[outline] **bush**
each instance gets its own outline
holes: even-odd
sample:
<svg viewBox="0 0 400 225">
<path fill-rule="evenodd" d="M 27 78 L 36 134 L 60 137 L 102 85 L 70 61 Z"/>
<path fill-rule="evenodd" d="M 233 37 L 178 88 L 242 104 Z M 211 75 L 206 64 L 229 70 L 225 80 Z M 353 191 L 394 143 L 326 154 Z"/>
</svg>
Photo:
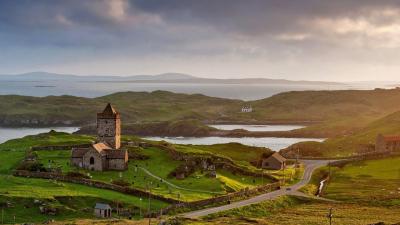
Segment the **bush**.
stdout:
<svg viewBox="0 0 400 225">
<path fill-rule="evenodd" d="M 48 172 L 48 170 L 44 167 L 42 163 L 34 162 L 27 161 L 20 164 L 17 169 L 20 170 L 25 170 L 35 172 L 37 171 L 42 172 Z"/>
<path fill-rule="evenodd" d="M 120 180 L 116 180 L 112 181 L 112 185 L 113 184 L 126 187 L 131 185 L 130 184 L 130 183 L 122 179 L 118 179 Z"/>
<path fill-rule="evenodd" d="M 69 172 L 65 175 L 68 177 L 77 178 L 81 178 L 90 179 L 90 177 L 84 174 L 77 172 Z"/>
<path fill-rule="evenodd" d="M 143 154 L 143 151 L 140 149 L 135 149 L 132 148 L 128 149 L 128 151 L 129 159 L 142 160 L 146 160 L 150 158 L 148 155 Z"/>
</svg>

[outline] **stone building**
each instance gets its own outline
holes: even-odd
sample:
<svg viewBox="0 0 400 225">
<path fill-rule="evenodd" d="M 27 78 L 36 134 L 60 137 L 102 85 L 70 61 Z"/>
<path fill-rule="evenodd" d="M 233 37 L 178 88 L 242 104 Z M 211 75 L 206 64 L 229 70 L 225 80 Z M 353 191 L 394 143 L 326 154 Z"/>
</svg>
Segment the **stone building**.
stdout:
<svg viewBox="0 0 400 225">
<path fill-rule="evenodd" d="M 280 170 L 285 168 L 286 166 L 286 159 L 277 152 L 276 152 L 267 158 L 263 159 L 261 164 L 262 168 L 269 169 Z"/>
<path fill-rule="evenodd" d="M 97 143 L 93 144 L 89 147 L 85 148 L 72 148 L 71 165 L 90 170 L 100 171 L 109 170 L 126 170 L 128 165 L 128 151 L 120 149 L 121 145 L 120 139 L 121 131 L 120 115 L 109 103 L 102 113 L 97 113 Z"/>
<path fill-rule="evenodd" d="M 376 139 L 375 148 L 376 151 L 384 152 L 389 151 L 400 151 L 400 136 L 393 136 L 395 135 L 389 136 L 385 136 L 381 134 L 379 134 Z"/>
<path fill-rule="evenodd" d="M 110 205 L 102 203 L 96 203 L 94 210 L 94 215 L 97 217 L 105 218 L 109 218 L 111 217 L 112 207 L 111 209 Z"/>
</svg>

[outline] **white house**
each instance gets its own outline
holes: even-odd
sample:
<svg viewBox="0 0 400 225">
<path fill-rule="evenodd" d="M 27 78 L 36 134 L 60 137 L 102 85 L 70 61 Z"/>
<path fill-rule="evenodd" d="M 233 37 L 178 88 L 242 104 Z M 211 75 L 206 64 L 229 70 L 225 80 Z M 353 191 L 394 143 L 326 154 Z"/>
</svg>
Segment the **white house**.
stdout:
<svg viewBox="0 0 400 225">
<path fill-rule="evenodd" d="M 253 111 L 253 110 L 252 106 L 243 106 L 241 110 L 241 112 L 248 113 Z"/>
</svg>

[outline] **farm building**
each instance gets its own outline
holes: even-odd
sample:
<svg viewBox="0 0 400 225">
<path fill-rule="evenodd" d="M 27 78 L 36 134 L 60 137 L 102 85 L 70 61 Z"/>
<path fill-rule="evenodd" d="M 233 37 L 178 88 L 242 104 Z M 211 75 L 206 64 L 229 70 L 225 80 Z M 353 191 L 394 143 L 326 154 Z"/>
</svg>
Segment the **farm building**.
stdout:
<svg viewBox="0 0 400 225">
<path fill-rule="evenodd" d="M 110 205 L 102 203 L 96 203 L 94 210 L 94 213 L 96 217 L 106 218 L 110 218 L 111 217 L 111 213 L 112 209 L 110 206 Z"/>
<path fill-rule="evenodd" d="M 120 149 L 120 117 L 118 112 L 109 104 L 108 104 L 102 113 L 97 113 L 97 143 L 93 144 L 87 148 L 72 148 L 71 165 L 90 170 L 100 171 L 109 170 L 126 170 L 128 165 L 128 151 Z"/>
<path fill-rule="evenodd" d="M 261 163 L 262 168 L 269 169 L 280 170 L 286 167 L 286 159 L 277 152 L 275 152 L 275 153 L 268 157 L 269 158 L 262 159 L 262 165 Z"/>
<path fill-rule="evenodd" d="M 389 136 L 385 136 L 381 134 L 379 134 L 376 139 L 375 148 L 376 151 L 382 151 L 380 152 L 391 151 L 395 151 L 400 150 L 400 136 L 393 136 L 395 135 Z"/>
</svg>

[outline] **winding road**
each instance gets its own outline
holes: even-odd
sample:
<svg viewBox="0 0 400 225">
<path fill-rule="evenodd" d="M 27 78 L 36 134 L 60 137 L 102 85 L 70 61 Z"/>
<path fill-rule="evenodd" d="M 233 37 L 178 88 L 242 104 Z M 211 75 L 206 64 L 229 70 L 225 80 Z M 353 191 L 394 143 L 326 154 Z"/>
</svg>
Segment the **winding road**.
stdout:
<svg viewBox="0 0 400 225">
<path fill-rule="evenodd" d="M 209 208 L 196 211 L 189 212 L 181 215 L 182 217 L 189 218 L 195 218 L 200 217 L 219 212 L 241 207 L 262 202 L 262 201 L 274 199 L 281 196 L 286 195 L 293 195 L 304 196 L 306 195 L 298 191 L 302 187 L 309 183 L 311 179 L 312 174 L 314 170 L 320 167 L 328 164 L 330 162 L 327 160 L 302 160 L 305 166 L 305 170 L 302 179 L 297 183 L 293 185 L 285 187 L 285 188 L 271 192 L 259 195 L 248 199 L 217 207 Z"/>
</svg>

